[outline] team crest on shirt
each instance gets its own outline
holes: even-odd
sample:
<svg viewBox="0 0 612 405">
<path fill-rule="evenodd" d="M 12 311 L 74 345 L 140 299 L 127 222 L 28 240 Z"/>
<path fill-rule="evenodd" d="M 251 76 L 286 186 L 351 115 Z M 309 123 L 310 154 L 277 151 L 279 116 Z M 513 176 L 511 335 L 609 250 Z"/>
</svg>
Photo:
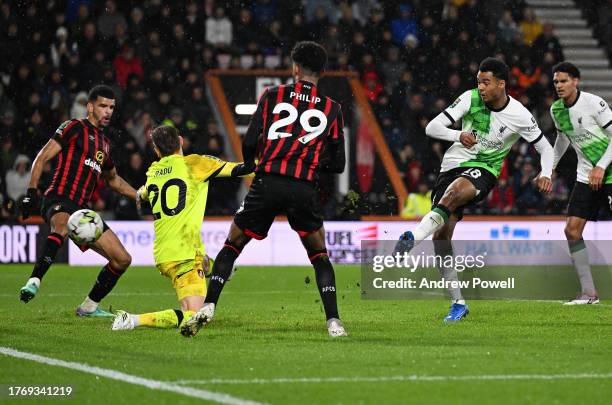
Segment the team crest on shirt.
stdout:
<svg viewBox="0 0 612 405">
<path fill-rule="evenodd" d="M 104 153 L 101 151 L 97 151 L 95 157 L 96 161 L 101 164 L 103 164 L 102 163 L 104 159 Z"/>
<path fill-rule="evenodd" d="M 503 132 L 508 128 L 505 126 L 501 126 L 503 127 L 500 127 L 499 131 L 500 135 L 503 135 Z"/>
<path fill-rule="evenodd" d="M 582 121 L 583 117 L 579 117 L 578 120 L 577 119 L 579 125 L 582 126 Z"/>
</svg>

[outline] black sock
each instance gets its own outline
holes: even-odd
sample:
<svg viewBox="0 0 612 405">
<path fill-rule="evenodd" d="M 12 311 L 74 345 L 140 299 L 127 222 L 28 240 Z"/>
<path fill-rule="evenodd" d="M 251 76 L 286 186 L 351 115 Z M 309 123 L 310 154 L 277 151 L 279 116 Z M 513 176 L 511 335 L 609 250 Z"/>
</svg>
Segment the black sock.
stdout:
<svg viewBox="0 0 612 405">
<path fill-rule="evenodd" d="M 317 283 L 327 319 L 335 318 L 339 318 L 337 303 L 335 277 L 334 270 L 327 254 L 319 254 L 311 260 L 315 270 L 315 274 Z"/>
<path fill-rule="evenodd" d="M 205 303 L 212 303 L 217 304 L 218 299 L 225 284 L 230 275 L 235 261 L 241 252 L 237 248 L 226 243 L 215 259 L 212 275 L 210 279 L 205 300 Z"/>
<path fill-rule="evenodd" d="M 184 318 L 184 314 L 182 310 L 175 309 L 174 311 L 177 317 L 178 323 L 179 327 L 180 326 Z"/>
<path fill-rule="evenodd" d="M 91 300 L 98 303 L 107 296 L 114 287 L 119 279 L 123 273 L 113 269 L 112 269 L 108 263 L 100 272 L 94 285 L 88 296 Z"/>
<path fill-rule="evenodd" d="M 56 257 L 58 251 L 61 247 L 63 245 L 64 239 L 62 235 L 55 233 L 51 233 L 47 238 L 41 256 L 39 256 L 37 261 L 32 272 L 31 277 L 36 277 L 42 280 L 42 279 L 50 267 L 53 263 Z"/>
</svg>

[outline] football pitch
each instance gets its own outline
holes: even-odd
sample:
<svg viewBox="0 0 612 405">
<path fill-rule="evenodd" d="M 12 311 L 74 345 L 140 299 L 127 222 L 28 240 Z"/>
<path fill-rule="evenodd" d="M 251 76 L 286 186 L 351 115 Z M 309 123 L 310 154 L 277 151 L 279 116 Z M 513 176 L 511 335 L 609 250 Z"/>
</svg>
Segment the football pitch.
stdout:
<svg viewBox="0 0 612 405">
<path fill-rule="evenodd" d="M 308 267 L 241 267 L 226 287 L 214 320 L 193 339 L 182 338 L 177 330 L 141 329 L 113 333 L 109 319 L 78 319 L 73 312 L 88 292 L 99 269 L 55 265 L 46 277 L 38 296 L 27 305 L 19 302 L 18 291 L 30 273 L 31 266 L 0 265 L 0 384 L 5 392 L 0 394 L 0 402 L 7 402 L 6 385 L 71 385 L 76 403 L 193 403 L 200 402 L 245 404 L 376 403 L 609 403 L 612 387 L 612 302 L 603 300 L 602 305 L 566 307 L 551 301 L 470 301 L 471 315 L 457 324 L 444 324 L 448 300 L 381 301 L 361 300 L 358 266 L 336 266 L 339 310 L 350 337 L 334 340 L 328 337 L 313 271 Z M 178 307 L 169 281 L 147 266 L 131 268 L 101 306 L 138 313 Z"/>
</svg>

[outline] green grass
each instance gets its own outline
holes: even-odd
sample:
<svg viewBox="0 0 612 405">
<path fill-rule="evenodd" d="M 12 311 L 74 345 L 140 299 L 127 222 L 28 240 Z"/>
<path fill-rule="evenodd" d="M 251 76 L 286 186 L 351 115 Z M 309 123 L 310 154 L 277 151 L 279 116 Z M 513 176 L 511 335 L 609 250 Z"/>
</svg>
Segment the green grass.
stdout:
<svg viewBox="0 0 612 405">
<path fill-rule="evenodd" d="M 79 362 L 161 381 L 200 380 L 184 386 L 224 393 L 243 399 L 271 403 L 544 403 L 608 403 L 612 389 L 612 308 L 609 302 L 597 307 L 565 307 L 556 302 L 510 301 L 470 301 L 471 314 L 465 321 L 450 325 L 442 323 L 448 304 L 447 300 L 395 301 L 360 300 L 358 267 L 337 267 L 340 311 L 350 338 L 335 341 L 327 337 L 322 309 L 310 267 L 271 268 L 242 267 L 226 288 L 214 321 L 194 339 L 183 339 L 176 330 L 139 329 L 127 332 L 111 332 L 109 319 L 76 319 L 73 311 L 90 289 L 99 269 L 55 265 L 48 274 L 37 297 L 26 305 L 18 301 L 18 291 L 29 275 L 30 266 L 0 266 L 0 346 L 73 362 Z M 0 384 L 73 384 L 77 403 L 194 403 L 198 400 L 174 393 L 163 392 L 66 369 L 0 355 Z M 161 277 L 153 268 L 131 268 L 102 306 L 139 312 L 178 307 L 168 280 Z M 582 373 L 608 374 L 606 378 L 409 381 L 348 381 L 356 377 L 429 376 L 550 375 Z M 322 378 L 315 382 L 271 382 L 277 378 Z M 239 384 L 203 382 L 212 379 L 246 380 Z M 252 379 L 263 379 L 267 383 L 255 384 Z M 335 377 L 344 377 L 343 381 L 328 381 Z"/>
</svg>

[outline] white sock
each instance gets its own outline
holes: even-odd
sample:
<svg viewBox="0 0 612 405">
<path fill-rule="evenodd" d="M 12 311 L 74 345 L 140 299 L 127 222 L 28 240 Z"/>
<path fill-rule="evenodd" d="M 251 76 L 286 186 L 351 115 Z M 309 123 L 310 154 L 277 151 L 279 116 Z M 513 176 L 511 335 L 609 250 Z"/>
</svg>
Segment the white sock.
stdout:
<svg viewBox="0 0 612 405">
<path fill-rule="evenodd" d="M 27 282 L 27 284 L 35 284 L 38 289 L 40 286 L 41 280 L 39 278 L 35 277 L 31 277 Z"/>
<path fill-rule="evenodd" d="M 130 316 L 135 327 L 138 327 L 140 324 L 139 320 L 139 316 L 138 315 L 134 315 L 130 314 L 129 316 Z"/>
<path fill-rule="evenodd" d="M 429 213 L 424 216 L 419 224 L 413 231 L 414 238 L 415 242 L 419 242 L 425 239 L 434 233 L 444 225 L 445 221 L 443 217 L 438 213 L 434 211 L 430 211 Z"/>
<path fill-rule="evenodd" d="M 596 291 L 592 276 L 589 262 L 588 253 L 585 245 L 581 245 L 585 247 L 583 247 L 578 250 L 571 252 L 572 261 L 578 275 L 581 286 L 582 293 L 591 296 L 596 296 Z"/>
<path fill-rule="evenodd" d="M 439 270 L 442 278 L 448 281 L 458 281 L 458 275 L 456 270 L 452 268 L 441 267 Z M 453 302 L 462 303 L 460 304 L 465 305 L 465 301 L 463 299 L 460 287 L 454 288 L 450 287 L 447 289 Z"/>
<path fill-rule="evenodd" d="M 88 297 L 86 297 L 82 304 L 81 303 L 80 308 L 86 312 L 94 312 L 98 307 L 98 303 L 92 300 Z"/>
<path fill-rule="evenodd" d="M 466 303 L 464 299 L 455 299 L 457 300 L 452 300 L 453 305 L 454 303 L 462 305 L 466 305 Z"/>
</svg>

